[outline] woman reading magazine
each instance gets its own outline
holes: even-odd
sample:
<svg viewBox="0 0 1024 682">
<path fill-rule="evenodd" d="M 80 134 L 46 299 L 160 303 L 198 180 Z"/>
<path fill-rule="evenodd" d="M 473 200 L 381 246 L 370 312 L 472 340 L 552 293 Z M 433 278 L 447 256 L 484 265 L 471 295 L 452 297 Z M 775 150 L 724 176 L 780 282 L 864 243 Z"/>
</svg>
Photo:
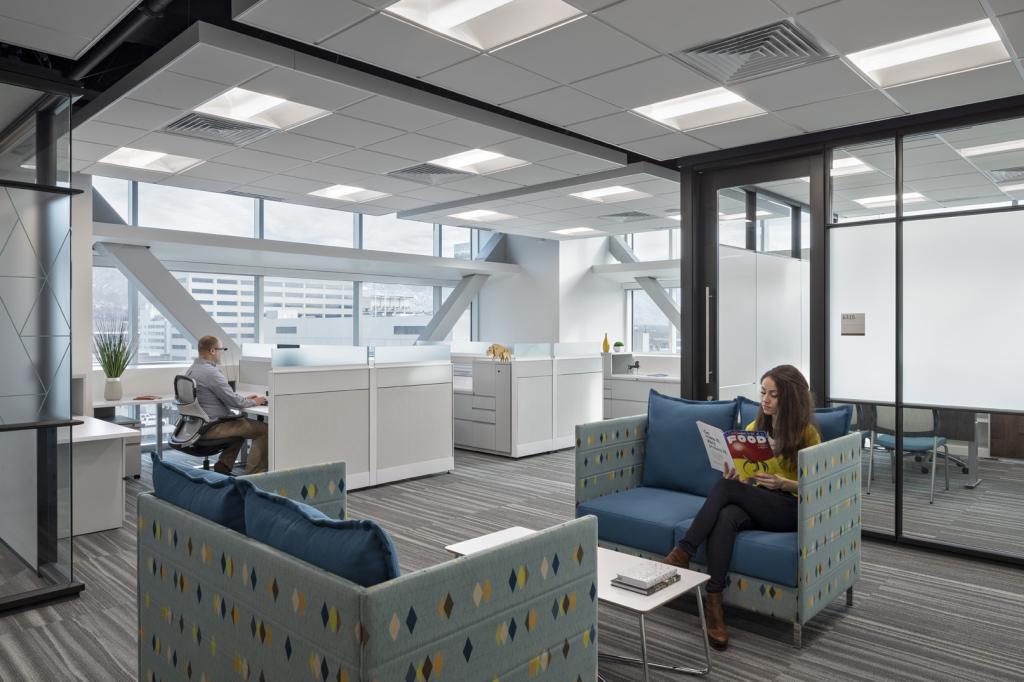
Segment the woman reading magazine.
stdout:
<svg viewBox="0 0 1024 682">
<path fill-rule="evenodd" d="M 757 419 L 746 426 L 746 431 L 767 431 L 774 456 L 758 464 L 754 472 L 743 466 L 735 468 L 726 467 L 722 480 L 715 484 L 684 538 L 662 561 L 686 569 L 700 545 L 706 542 L 709 581 L 707 585 L 707 621 L 709 642 L 717 649 L 726 649 L 728 642 L 722 599 L 736 535 L 743 530 L 762 530 L 776 532 L 791 532 L 797 530 L 797 454 L 800 449 L 822 442 L 813 422 L 813 402 L 807 381 L 797 369 L 790 365 L 782 365 L 767 371 L 761 379 L 761 401 Z"/>
</svg>

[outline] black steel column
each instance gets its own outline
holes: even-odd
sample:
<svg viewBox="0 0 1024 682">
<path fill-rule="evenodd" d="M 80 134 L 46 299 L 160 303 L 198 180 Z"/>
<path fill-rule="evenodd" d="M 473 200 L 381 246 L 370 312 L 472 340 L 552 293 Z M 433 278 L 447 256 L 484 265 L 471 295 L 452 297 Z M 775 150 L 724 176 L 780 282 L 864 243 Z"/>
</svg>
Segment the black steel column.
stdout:
<svg viewBox="0 0 1024 682">
<path fill-rule="evenodd" d="M 757 192 L 750 190 L 745 190 L 745 226 L 746 230 L 745 249 L 757 251 L 757 233 L 756 229 L 757 211 Z"/>
<path fill-rule="evenodd" d="M 791 257 L 799 260 L 802 256 L 802 223 L 801 216 L 802 214 L 801 207 L 792 203 L 789 207 L 791 211 Z"/>
</svg>

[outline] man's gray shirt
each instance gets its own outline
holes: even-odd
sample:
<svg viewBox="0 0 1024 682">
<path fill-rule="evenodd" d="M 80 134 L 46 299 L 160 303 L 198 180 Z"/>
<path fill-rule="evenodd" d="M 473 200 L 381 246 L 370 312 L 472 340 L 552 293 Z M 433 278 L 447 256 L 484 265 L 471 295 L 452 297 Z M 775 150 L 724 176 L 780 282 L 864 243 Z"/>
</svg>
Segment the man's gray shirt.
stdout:
<svg viewBox="0 0 1024 682">
<path fill-rule="evenodd" d="M 197 388 L 197 400 L 212 421 L 234 415 L 229 408 L 240 409 L 256 405 L 255 401 L 248 399 L 233 391 L 224 375 L 214 363 L 197 357 L 185 374 L 195 380 Z"/>
</svg>

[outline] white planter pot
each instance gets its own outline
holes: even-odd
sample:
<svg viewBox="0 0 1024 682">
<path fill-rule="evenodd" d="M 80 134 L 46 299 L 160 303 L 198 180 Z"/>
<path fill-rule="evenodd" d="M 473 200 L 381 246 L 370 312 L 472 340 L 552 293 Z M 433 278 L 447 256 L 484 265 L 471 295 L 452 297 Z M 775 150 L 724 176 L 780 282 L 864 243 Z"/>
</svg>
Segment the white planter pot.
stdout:
<svg viewBox="0 0 1024 682">
<path fill-rule="evenodd" d="M 120 377 L 113 378 L 107 377 L 104 388 L 104 398 L 109 401 L 121 400 L 123 395 L 122 385 Z"/>
</svg>

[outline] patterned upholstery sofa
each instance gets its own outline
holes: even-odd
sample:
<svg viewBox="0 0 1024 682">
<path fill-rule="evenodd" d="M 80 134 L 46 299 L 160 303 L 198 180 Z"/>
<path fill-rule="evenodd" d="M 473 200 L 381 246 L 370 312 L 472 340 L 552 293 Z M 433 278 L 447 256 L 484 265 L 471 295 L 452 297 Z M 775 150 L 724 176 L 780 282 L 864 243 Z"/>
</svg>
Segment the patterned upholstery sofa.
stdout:
<svg viewBox="0 0 1024 682">
<path fill-rule="evenodd" d="M 514 542 L 365 588 L 145 493 L 138 500 L 138 565 L 139 679 L 150 681 L 164 680 L 289 682 L 307 680 L 322 682 L 460 680 L 505 681 L 542 679 L 594 681 L 597 668 L 596 519 L 577 519 Z M 344 464 L 335 464 L 244 477 L 261 488 L 312 505 L 336 519 L 345 516 Z"/>
<path fill-rule="evenodd" d="M 799 476 L 798 531 L 794 533 L 741 532 L 737 538 L 724 597 L 725 603 L 794 623 L 794 646 L 801 646 L 801 627 L 845 590 L 848 604 L 852 604 L 853 586 L 859 577 L 861 536 L 860 436 L 849 434 L 799 452 Z M 576 515 L 597 515 L 600 546 L 660 560 L 684 536 L 704 498 L 680 491 L 642 485 L 648 417 L 641 415 L 579 425 L 576 429 Z M 704 570 L 706 558 L 703 545 L 691 565 L 696 570 Z M 706 454 L 701 450 L 681 453 L 683 457 L 696 458 L 706 464 Z"/>
</svg>

